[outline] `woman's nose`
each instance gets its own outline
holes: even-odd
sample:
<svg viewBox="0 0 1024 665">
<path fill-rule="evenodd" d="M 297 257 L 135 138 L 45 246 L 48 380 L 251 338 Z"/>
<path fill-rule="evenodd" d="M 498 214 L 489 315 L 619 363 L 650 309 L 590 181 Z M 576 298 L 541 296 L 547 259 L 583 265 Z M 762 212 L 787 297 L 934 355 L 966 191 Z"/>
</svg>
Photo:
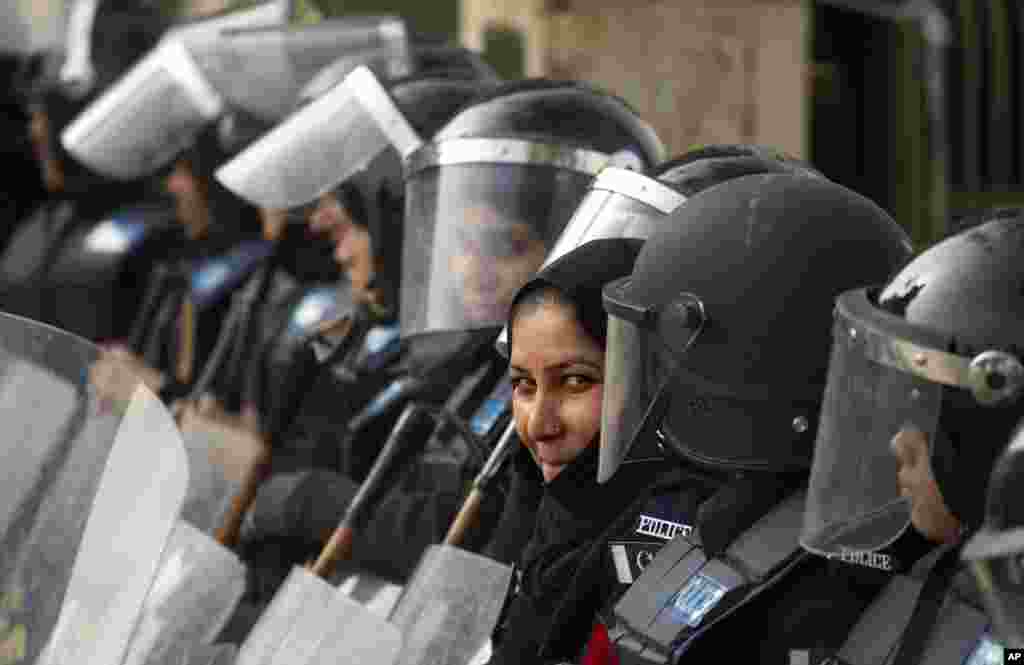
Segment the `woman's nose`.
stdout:
<svg viewBox="0 0 1024 665">
<path fill-rule="evenodd" d="M 539 391 L 535 399 L 529 422 L 529 434 L 531 439 L 538 440 L 550 439 L 561 435 L 563 428 L 563 423 L 561 417 L 560 400 L 555 396 Z"/>
</svg>

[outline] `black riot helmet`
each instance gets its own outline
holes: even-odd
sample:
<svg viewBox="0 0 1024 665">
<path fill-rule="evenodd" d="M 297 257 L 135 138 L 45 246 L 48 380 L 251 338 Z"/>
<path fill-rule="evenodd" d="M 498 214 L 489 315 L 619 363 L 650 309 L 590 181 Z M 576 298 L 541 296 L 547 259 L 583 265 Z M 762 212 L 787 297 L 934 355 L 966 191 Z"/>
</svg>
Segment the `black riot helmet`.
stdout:
<svg viewBox="0 0 1024 665">
<path fill-rule="evenodd" d="M 821 176 L 808 165 L 763 146 L 723 144 L 704 147 L 667 161 L 643 174 L 617 167 L 606 167 L 590 185 L 590 190 L 578 207 L 545 260 L 544 267 L 574 248 L 592 240 L 603 238 L 630 238 L 646 240 L 663 225 L 670 213 L 702 190 L 734 178 L 761 173 L 791 173 Z M 496 348 L 504 355 L 508 355 L 506 328 L 499 337 Z"/>
<path fill-rule="evenodd" d="M 504 324 L 514 293 L 538 270 L 598 172 L 606 166 L 628 167 L 640 172 L 660 161 L 663 149 L 655 133 L 624 101 L 605 92 L 577 82 L 529 80 L 500 85 L 459 113 L 428 143 L 411 154 L 406 161 L 406 206 L 401 305 L 403 335 L 429 331 L 474 329 Z"/>
<path fill-rule="evenodd" d="M 881 288 L 853 290 L 837 300 L 833 353 L 817 442 L 802 541 L 809 550 L 826 553 L 884 548 L 911 524 L 911 506 L 898 481 L 901 464 L 889 449 L 893 437 L 911 427 L 927 439 L 930 465 L 945 504 L 968 533 L 977 529 L 983 520 L 985 488 L 993 462 L 1024 413 L 1024 368 L 1021 363 L 1024 334 L 1024 267 L 1020 260 L 1024 246 L 1024 220 L 1016 209 L 985 216 L 987 221 L 950 237 L 919 255 Z"/>
<path fill-rule="evenodd" d="M 908 237 L 886 213 L 864 197 L 822 178 L 789 173 L 744 176 L 704 190 L 676 210 L 663 231 L 649 238 L 631 276 L 606 286 L 603 297 L 609 321 L 599 480 L 606 481 L 624 460 L 649 458 L 665 452 L 706 468 L 784 472 L 809 467 L 816 421 L 827 372 L 833 299 L 847 288 L 884 281 L 910 254 Z"/>
<path fill-rule="evenodd" d="M 1009 445 L 996 461 L 989 479 L 984 524 L 963 549 L 962 557 L 969 562 L 978 588 L 981 592 L 993 622 L 997 640 L 1005 647 L 1024 648 L 1024 515 L 1021 491 L 1024 486 L 1024 422 L 1018 427 Z"/>
</svg>

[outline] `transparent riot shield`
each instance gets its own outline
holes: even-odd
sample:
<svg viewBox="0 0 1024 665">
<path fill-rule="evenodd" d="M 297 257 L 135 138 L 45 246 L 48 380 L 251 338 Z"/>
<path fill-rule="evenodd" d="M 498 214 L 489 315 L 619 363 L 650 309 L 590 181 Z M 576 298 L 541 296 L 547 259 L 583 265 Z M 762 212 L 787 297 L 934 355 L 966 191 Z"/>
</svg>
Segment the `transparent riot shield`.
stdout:
<svg viewBox="0 0 1024 665">
<path fill-rule="evenodd" d="M 367 662 L 376 665 L 393 665 L 400 654 L 403 642 L 398 628 L 375 613 L 368 613 L 365 607 L 342 592 L 336 595 L 324 616 L 328 623 L 328 630 L 309 661 L 309 665 L 360 665 Z"/>
<path fill-rule="evenodd" d="M 233 665 L 237 657 L 237 647 L 229 644 L 222 644 L 211 646 L 183 643 L 178 643 L 168 649 L 161 665 Z"/>
<path fill-rule="evenodd" d="M 191 427 L 187 423 L 181 429 L 186 452 L 189 460 L 190 482 L 181 514 L 181 519 L 203 533 L 211 535 L 222 526 L 229 512 L 231 502 L 241 489 L 242 483 L 240 476 L 231 472 L 221 461 L 223 451 L 227 444 L 212 428 Z"/>
<path fill-rule="evenodd" d="M 159 400 L 144 387 L 126 386 L 126 401 L 114 410 L 98 401 L 89 373 L 100 352 L 95 346 L 75 336 L 26 319 L 0 313 L 0 408 L 4 421 L 4 463 L 0 468 L 0 625 L 5 650 L 18 664 L 120 663 L 184 496 L 188 480 L 186 458 L 173 421 Z"/>
<path fill-rule="evenodd" d="M 345 593 L 307 570 L 296 566 L 263 614 L 240 651 L 236 665 L 310 665 L 317 664 L 348 665 L 393 665 L 399 653 L 402 642 L 399 630 L 385 619 L 352 599 Z"/>
<path fill-rule="evenodd" d="M 180 657 L 180 645 L 186 644 L 204 648 L 214 641 L 235 609 L 245 590 L 245 567 L 237 556 L 185 521 L 178 521 L 163 556 L 159 573 L 147 597 L 138 626 L 132 640 L 124 665 L 173 665 Z"/>
<path fill-rule="evenodd" d="M 391 622 L 401 631 L 405 644 L 397 662 L 401 665 L 425 665 L 429 663 L 444 663 L 448 665 L 468 665 L 485 647 L 495 628 L 506 599 L 512 576 L 511 568 L 485 557 L 452 546 L 436 545 L 426 551 L 391 615 Z"/>
</svg>

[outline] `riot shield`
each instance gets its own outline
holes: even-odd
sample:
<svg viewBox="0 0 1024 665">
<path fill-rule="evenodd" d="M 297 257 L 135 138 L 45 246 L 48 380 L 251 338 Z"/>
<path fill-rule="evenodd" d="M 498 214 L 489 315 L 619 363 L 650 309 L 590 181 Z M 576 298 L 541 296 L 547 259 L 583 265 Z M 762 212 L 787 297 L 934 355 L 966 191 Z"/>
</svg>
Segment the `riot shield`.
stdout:
<svg viewBox="0 0 1024 665">
<path fill-rule="evenodd" d="M 401 638 L 399 630 L 385 619 L 369 610 L 317 576 L 302 568 L 295 567 L 259 620 L 239 653 L 237 665 L 311 665 L 315 664 L 392 665 L 400 652 Z"/>
<path fill-rule="evenodd" d="M 237 657 L 237 647 L 229 644 L 222 644 L 211 646 L 183 643 L 177 643 L 169 648 L 160 665 L 233 665 Z"/>
<path fill-rule="evenodd" d="M 242 486 L 242 477 L 232 472 L 222 460 L 222 453 L 228 445 L 224 438 L 217 436 L 217 431 L 210 428 L 193 427 L 186 423 L 181 428 L 183 440 L 189 461 L 190 483 L 181 513 L 181 519 L 205 534 L 213 534 L 224 522 L 228 514 L 232 498 L 238 494 Z"/>
<path fill-rule="evenodd" d="M 197 648 L 211 644 L 232 614 L 245 589 L 245 567 L 237 556 L 185 521 L 178 521 L 163 556 L 159 573 L 146 599 L 141 617 L 123 665 L 173 665 L 182 658 L 181 645 L 193 645 Z"/>
<path fill-rule="evenodd" d="M 154 575 L 187 486 L 187 463 L 174 423 L 158 399 L 144 387 L 137 387 L 123 409 L 111 410 L 102 406 L 90 381 L 90 368 L 100 353 L 95 346 L 68 333 L 25 319 L 0 313 L 0 403 L 6 437 L 0 481 L 0 641 L 16 662 L 53 665 L 120 662 Z"/>
<path fill-rule="evenodd" d="M 311 665 L 360 665 L 367 662 L 376 665 L 394 665 L 401 651 L 402 639 L 400 631 L 393 625 L 350 598 L 344 593 L 337 593 L 324 616 L 327 621 L 326 635 L 318 645 L 314 655 L 307 662 Z"/>
<path fill-rule="evenodd" d="M 401 665 L 423 665 L 435 663 L 450 665 L 468 665 L 485 647 L 496 626 L 502 608 L 505 602 L 512 577 L 512 569 L 488 558 L 446 545 L 435 545 L 426 551 L 391 615 L 391 622 L 402 632 L 405 642 L 397 663 Z"/>
<path fill-rule="evenodd" d="M 240 650 L 237 665 L 270 665 L 276 663 L 300 665 L 306 661 L 295 659 L 281 648 L 285 642 L 294 643 L 295 639 L 288 639 L 294 634 L 306 638 L 315 637 L 318 629 L 325 628 L 322 623 L 335 592 L 331 585 L 303 568 L 295 567 L 263 613 Z"/>
</svg>

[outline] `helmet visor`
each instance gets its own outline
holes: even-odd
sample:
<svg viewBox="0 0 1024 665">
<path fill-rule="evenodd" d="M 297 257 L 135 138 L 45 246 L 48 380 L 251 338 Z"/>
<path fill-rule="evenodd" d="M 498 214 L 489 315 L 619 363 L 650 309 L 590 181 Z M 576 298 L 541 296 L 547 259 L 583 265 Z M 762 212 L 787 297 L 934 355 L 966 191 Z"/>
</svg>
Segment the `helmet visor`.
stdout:
<svg viewBox="0 0 1024 665">
<path fill-rule="evenodd" d="M 628 238 L 645 240 L 655 232 L 668 214 L 685 201 L 685 197 L 655 180 L 626 169 L 607 167 L 598 176 L 542 264 L 541 269 L 580 246 L 593 240 L 615 238 Z M 502 330 L 496 343 L 499 352 L 508 356 L 507 328 Z"/>
<path fill-rule="evenodd" d="M 591 174 L 557 166 L 516 163 L 461 163 L 425 168 L 415 173 L 407 183 L 400 314 L 403 335 L 442 330 L 468 330 L 505 324 L 515 292 L 536 273 L 584 194 L 592 178 Z"/>
<path fill-rule="evenodd" d="M 204 126 L 218 116 L 223 108 L 223 100 L 209 85 L 180 40 L 168 39 L 140 61 L 120 80 L 89 106 L 66 128 L 61 137 L 64 147 L 80 161 L 101 174 L 120 179 L 132 179 L 149 175 L 166 165 L 195 139 Z"/>
<path fill-rule="evenodd" d="M 420 143 L 419 138 L 373 73 L 367 67 L 359 67 L 340 84 L 298 112 L 220 169 L 215 175 L 228 189 L 257 206 L 282 209 L 291 208 L 309 203 L 350 177 L 392 144 L 402 153 L 413 151 Z"/>
<path fill-rule="evenodd" d="M 651 414 L 657 409 L 667 385 L 680 366 L 682 356 L 687 353 L 702 331 L 704 322 L 703 306 L 699 299 L 690 294 L 680 294 L 677 300 L 659 309 L 633 309 L 626 305 L 630 279 L 626 277 L 606 286 L 604 293 L 605 307 L 609 314 L 598 472 L 599 483 L 608 481 L 623 463 L 646 422 L 653 417 L 660 421 L 660 417 Z"/>
<path fill-rule="evenodd" d="M 828 380 L 816 440 L 801 543 L 808 550 L 826 556 L 881 549 L 896 540 L 910 524 L 910 502 L 902 490 L 898 477 L 901 465 L 890 447 L 894 436 L 908 426 L 920 431 L 933 445 L 941 405 L 942 385 L 917 376 L 908 369 L 914 361 L 910 345 L 900 338 L 886 336 L 875 322 L 863 315 L 871 306 L 863 290 L 844 294 L 838 302 Z M 928 454 L 935 454 L 932 444 Z"/>
<path fill-rule="evenodd" d="M 217 39 L 188 44 L 189 49 L 206 78 L 231 106 L 241 109 L 267 122 L 275 122 L 288 115 L 302 89 L 319 71 L 345 53 L 376 49 L 396 41 L 404 43 L 405 33 L 400 20 L 390 17 L 366 17 L 325 21 L 310 26 L 242 30 L 222 33 Z"/>
</svg>

